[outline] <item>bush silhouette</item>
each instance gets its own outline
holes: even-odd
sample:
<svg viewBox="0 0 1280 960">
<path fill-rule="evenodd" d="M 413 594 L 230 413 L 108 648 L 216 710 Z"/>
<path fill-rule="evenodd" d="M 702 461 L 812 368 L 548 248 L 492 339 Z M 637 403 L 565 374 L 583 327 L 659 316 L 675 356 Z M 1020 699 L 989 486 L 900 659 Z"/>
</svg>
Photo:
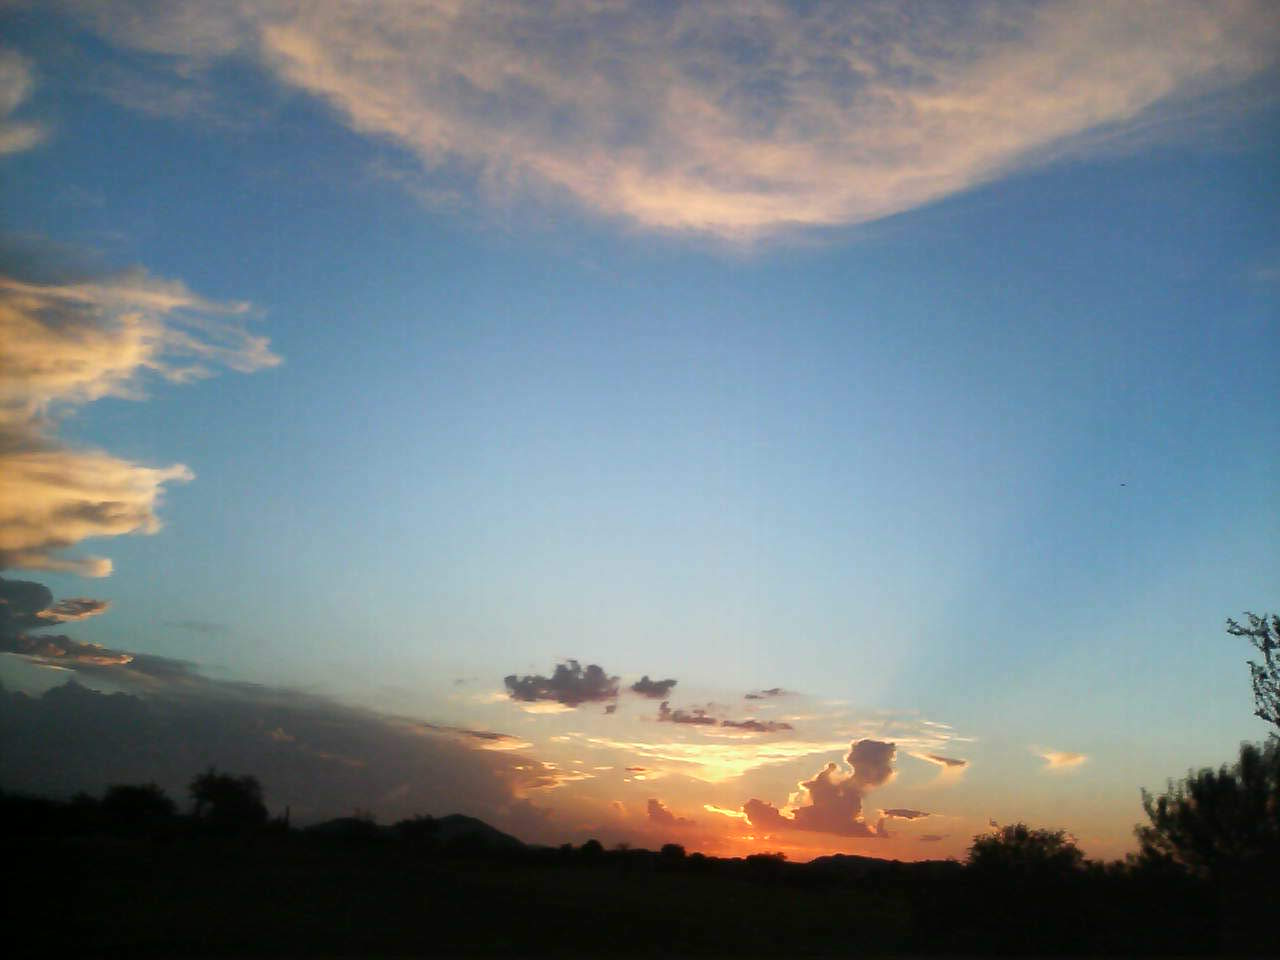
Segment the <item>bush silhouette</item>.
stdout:
<svg viewBox="0 0 1280 960">
<path fill-rule="evenodd" d="M 189 786 L 190 794 L 194 802 L 194 817 L 209 824 L 224 827 L 247 827 L 260 826 L 266 822 L 268 814 L 262 799 L 262 789 L 257 779 L 251 776 L 237 776 L 219 773 L 212 766 L 206 772 L 195 777 Z"/>
<path fill-rule="evenodd" d="M 974 869 L 990 875 L 1005 875 L 1024 878 L 1065 876 L 1077 872 L 1083 865 L 1083 855 L 1065 832 L 1031 828 L 1022 822 L 1004 827 L 992 834 L 980 834 L 975 836 L 968 855 L 968 865 Z"/>
<path fill-rule="evenodd" d="M 140 785 L 115 785 L 108 788 L 99 807 L 104 820 L 113 826 L 134 827 L 170 820 L 177 812 L 176 804 L 158 785 L 151 783 Z"/>
<path fill-rule="evenodd" d="M 683 861 L 686 856 L 686 850 L 682 845 L 673 843 L 668 843 L 661 846 L 660 855 L 664 861 L 673 862 Z"/>
</svg>

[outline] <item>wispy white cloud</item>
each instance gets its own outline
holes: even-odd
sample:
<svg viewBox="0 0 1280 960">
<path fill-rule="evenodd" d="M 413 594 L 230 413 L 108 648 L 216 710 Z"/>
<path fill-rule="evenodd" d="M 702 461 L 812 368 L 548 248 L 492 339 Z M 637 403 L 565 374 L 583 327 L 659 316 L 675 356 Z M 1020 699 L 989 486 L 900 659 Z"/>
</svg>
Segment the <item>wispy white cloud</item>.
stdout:
<svg viewBox="0 0 1280 960">
<path fill-rule="evenodd" d="M 46 131 L 40 124 L 12 119 L 12 115 L 29 97 L 34 86 L 33 72 L 29 60 L 13 50 L 0 49 L 0 156 L 20 152 L 36 146 L 45 139 Z"/>
<path fill-rule="evenodd" d="M 162 5 L 113 4 L 109 18 L 91 4 L 91 22 L 117 43 L 173 55 L 186 67 L 235 51 L 256 56 L 284 82 L 325 100 L 354 130 L 401 144 L 429 170 L 466 173 L 482 192 L 503 197 L 527 193 L 568 197 L 594 211 L 645 227 L 747 239 L 790 227 L 859 223 L 916 207 L 1036 162 L 1084 136 L 1150 119 L 1153 107 L 1238 82 L 1274 64 L 1280 45 L 1280 20 L 1265 0 L 1005 3 L 919 5 L 735 3 L 475 2 L 264 3 L 208 4 L 190 1 Z"/>
<path fill-rule="evenodd" d="M 246 305 L 213 303 L 190 292 L 184 285 L 135 271 L 107 279 L 73 284 L 36 284 L 0 275 L 0 339 L 6 346 L 0 358 L 0 567 L 71 571 L 91 577 L 110 574 L 111 560 L 97 556 L 68 556 L 62 551 L 90 538 L 159 530 L 157 511 L 166 483 L 188 481 L 193 475 L 185 465 L 147 467 L 97 450 L 70 449 L 55 438 L 58 419 L 81 405 L 104 397 L 143 398 L 148 375 L 180 383 L 208 376 L 218 367 L 248 372 L 279 363 L 266 338 L 252 335 L 245 326 Z"/>
<path fill-rule="evenodd" d="M 1048 771 L 1065 771 L 1077 768 L 1083 764 L 1089 759 L 1087 755 L 1081 753 L 1038 749 L 1033 747 L 1034 752 L 1044 760 L 1046 765 L 1044 769 Z"/>
</svg>

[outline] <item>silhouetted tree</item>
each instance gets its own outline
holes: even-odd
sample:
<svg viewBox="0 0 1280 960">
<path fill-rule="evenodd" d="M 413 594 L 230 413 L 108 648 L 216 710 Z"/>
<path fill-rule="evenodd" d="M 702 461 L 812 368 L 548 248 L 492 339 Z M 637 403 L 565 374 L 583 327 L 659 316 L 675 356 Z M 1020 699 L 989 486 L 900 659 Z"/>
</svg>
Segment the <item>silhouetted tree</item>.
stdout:
<svg viewBox="0 0 1280 960">
<path fill-rule="evenodd" d="M 1192 773 L 1180 783 L 1169 782 L 1166 794 L 1156 797 L 1143 790 L 1143 805 L 1150 823 L 1135 829 L 1141 848 L 1141 860 L 1148 864 L 1169 862 L 1181 865 L 1195 873 L 1217 876 L 1227 873 L 1253 873 L 1280 864 L 1280 739 L 1273 738 L 1263 745 L 1242 744 L 1238 763 Z"/>
<path fill-rule="evenodd" d="M 673 843 L 668 843 L 661 846 L 660 855 L 664 861 L 673 862 L 683 861 L 686 856 L 686 850 L 682 845 Z"/>
<path fill-rule="evenodd" d="M 253 777 L 219 773 L 211 766 L 206 772 L 194 778 L 189 788 L 194 804 L 194 816 L 211 824 L 229 827 L 257 826 L 266 822 L 268 814 L 262 799 L 261 784 Z"/>
<path fill-rule="evenodd" d="M 597 859 L 604 855 L 604 849 L 603 845 L 599 840 L 592 838 L 583 843 L 580 849 L 580 853 L 584 856 L 591 859 Z"/>
<path fill-rule="evenodd" d="M 1023 823 L 1004 826 L 994 833 L 975 835 L 968 856 L 968 866 L 986 873 L 1024 877 L 1044 877 L 1068 875 L 1080 869 L 1084 862 L 1083 854 L 1065 832 L 1031 828 Z"/>
<path fill-rule="evenodd" d="M 1280 616 L 1274 615 L 1260 617 L 1247 612 L 1248 626 L 1243 626 L 1233 619 L 1227 619 L 1227 633 L 1248 638 L 1261 655 L 1263 662 L 1249 661 L 1257 716 L 1273 725 L 1280 731 L 1280 660 L 1276 657 L 1280 651 Z"/>
<path fill-rule="evenodd" d="M 140 785 L 115 785 L 108 788 L 100 804 L 102 815 L 108 822 L 118 826 L 136 826 L 168 820 L 176 814 L 176 804 L 158 785 L 152 783 Z"/>
</svg>

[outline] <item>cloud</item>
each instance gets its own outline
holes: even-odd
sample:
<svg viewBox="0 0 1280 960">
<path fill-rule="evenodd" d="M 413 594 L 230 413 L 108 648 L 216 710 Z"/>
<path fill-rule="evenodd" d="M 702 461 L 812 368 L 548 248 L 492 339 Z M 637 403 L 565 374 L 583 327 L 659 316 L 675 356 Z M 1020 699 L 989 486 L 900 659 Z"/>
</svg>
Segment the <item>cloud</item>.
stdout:
<svg viewBox="0 0 1280 960">
<path fill-rule="evenodd" d="M 750 700 L 759 700 L 779 697 L 785 695 L 786 691 L 779 687 L 775 687 L 753 692 L 749 692 L 745 695 L 745 699 Z"/>
<path fill-rule="evenodd" d="M 8 635 L 22 630 L 45 625 L 40 615 L 53 605 L 53 594 L 45 585 L 29 581 L 11 580 L 0 578 L 0 635 Z"/>
<path fill-rule="evenodd" d="M 110 601 L 81 597 L 62 599 L 41 612 L 40 616 L 51 624 L 63 623 L 87 619 L 105 612 L 110 606 Z"/>
<path fill-rule="evenodd" d="M 531 747 L 531 743 L 520 738 L 497 732 L 477 730 L 453 726 L 423 723 L 407 723 L 411 727 L 416 727 L 434 734 L 441 734 L 457 736 L 477 749 L 499 751 L 521 750 Z"/>
<path fill-rule="evenodd" d="M 741 721 L 727 720 L 720 721 L 722 727 L 738 729 L 749 732 L 769 733 L 795 730 L 792 725 L 784 721 L 763 721 L 749 718 Z"/>
<path fill-rule="evenodd" d="M 645 674 L 640 680 L 631 685 L 629 689 L 633 692 L 652 699 L 662 699 L 666 697 L 677 683 L 677 680 L 669 678 L 661 681 L 653 681 Z"/>
<path fill-rule="evenodd" d="M 72 663 L 84 666 L 124 666 L 133 662 L 134 655 L 121 651 L 113 650 L 96 644 L 80 642 L 65 635 L 40 635 L 21 634 L 13 636 L 0 637 L 0 652 L 11 653 L 61 665 Z"/>
<path fill-rule="evenodd" d="M 504 682 L 513 700 L 534 703 L 541 701 L 553 702 L 571 708 L 586 702 L 598 702 L 617 699 L 620 678 L 607 676 L 600 666 L 592 664 L 583 669 L 577 660 L 571 660 L 566 663 L 557 664 L 551 678 L 539 675 L 505 676 Z"/>
<path fill-rule="evenodd" d="M 918 842 L 929 843 L 939 842 L 945 839 L 947 835 L 931 834 L 923 834 L 918 837 Z"/>
<path fill-rule="evenodd" d="M 882 809 L 880 813 L 882 817 L 892 819 L 914 820 L 924 818 L 930 816 L 929 812 L 906 808 L 892 808 L 888 809 Z"/>
<path fill-rule="evenodd" d="M 719 783 L 738 778 L 751 771 L 841 749 L 847 741 L 815 741 L 767 739 L 736 739 L 729 742 L 707 742 L 701 739 L 691 743 L 672 740 L 641 741 L 601 737 L 585 737 L 585 742 L 589 747 L 622 751 L 644 760 L 655 774 L 678 774 L 711 783 Z"/>
<path fill-rule="evenodd" d="M 75 4 L 91 25 L 117 44 L 175 57 L 175 77 L 232 53 L 258 58 L 279 80 L 327 103 L 344 123 L 360 133 L 402 146 L 448 192 L 460 178 L 489 196 L 565 196 L 588 210 L 648 228 L 748 239 L 783 229 L 859 223 L 917 207 L 1034 164 L 1103 130 L 1112 138 L 1151 120 L 1163 104 L 1242 82 L 1276 63 L 1280 24 L 1267 0 L 1106 4 L 1077 0 L 1040 4 L 939 4 L 906 12 L 894 4 L 631 4 L 594 2 L 434 3 L 407 5 L 396 0 L 288 5 L 243 0 L 236 5 L 187 1 L 164 4 Z"/>
<path fill-rule="evenodd" d="M 42 584 L 30 581 L 12 580 L 0 577 L 0 652 L 11 653 L 61 665 L 78 662 L 94 665 L 127 665 L 134 657 L 130 654 L 111 650 L 96 644 L 82 643 L 64 635 L 30 634 L 24 631 L 43 629 L 63 623 L 82 620 L 101 613 L 109 606 L 109 602 L 84 598 L 75 598 L 54 602 L 51 591 Z"/>
<path fill-rule="evenodd" d="M 647 802 L 647 814 L 649 821 L 663 827 L 672 828 L 684 828 L 696 826 L 696 821 L 675 815 L 658 799 L 651 798 Z"/>
<path fill-rule="evenodd" d="M 562 770 L 557 763 L 538 761 L 527 761 L 513 768 L 520 773 L 515 785 L 520 793 L 531 790 L 554 789 L 561 787 L 568 783 L 594 779 L 594 774 L 573 770 Z"/>
<path fill-rule="evenodd" d="M 182 383 L 210 375 L 217 366 L 248 373 L 278 363 L 265 338 L 250 334 L 244 324 L 245 304 L 219 304 L 192 294 L 182 283 L 160 280 L 135 271 L 102 280 L 73 283 L 32 283 L 0 275 L 0 339 L 7 345 L 0 361 L 0 568 L 44 569 L 104 577 L 111 572 L 111 560 L 95 556 L 67 556 L 62 552 L 88 538 L 155 532 L 161 527 L 157 511 L 166 483 L 191 480 L 191 470 L 180 464 L 160 468 L 143 466 L 100 451 L 70 449 L 54 437 L 57 420 L 79 406 L 104 397 L 142 399 L 148 377 Z"/>
<path fill-rule="evenodd" d="M 46 135 L 44 128 L 38 124 L 13 120 L 11 116 L 29 97 L 34 85 L 33 73 L 29 61 L 15 50 L 0 49 L 0 156 L 20 152 L 31 148 L 42 142 Z"/>
<path fill-rule="evenodd" d="M 663 701 L 660 705 L 657 720 L 661 722 L 668 722 L 678 724 L 708 726 L 714 726 L 718 722 L 714 717 L 710 716 L 704 708 L 696 708 L 687 711 L 683 709 L 671 710 L 668 701 Z"/>
<path fill-rule="evenodd" d="M 882 838 L 888 835 L 884 828 L 884 817 L 873 827 L 862 818 L 862 800 L 867 792 L 892 779 L 896 747 L 893 743 L 864 739 L 853 743 L 845 759 L 850 768 L 847 772 L 832 761 L 809 780 L 802 782 L 786 808 L 780 810 L 768 802 L 753 798 L 743 805 L 743 810 L 752 826 L 761 830 L 777 832 L 803 831 L 862 838 Z"/>
<path fill-rule="evenodd" d="M 934 754 L 925 754 L 911 753 L 912 756 L 930 763 L 948 768 L 964 768 L 968 766 L 969 760 L 947 757 Z"/>
<path fill-rule="evenodd" d="M 525 757 L 483 750 L 448 731 L 431 731 L 388 716 L 284 688 L 206 681 L 196 689 L 169 687 L 146 696 L 125 693 L 103 694 L 73 682 L 35 697 L 0 689 L 0 754 L 5 757 L 5 789 L 65 797 L 82 790 L 97 793 L 113 782 L 155 782 L 175 797 L 185 796 L 190 777 L 210 765 L 259 777 L 273 813 L 290 806 L 296 821 L 313 822 L 361 808 L 373 810 L 384 822 L 421 813 L 440 815 L 463 811 L 527 837 L 536 830 L 522 801 L 524 791 L 542 786 L 555 774 Z"/>
<path fill-rule="evenodd" d="M 795 730 L 792 725 L 783 721 L 763 721 L 751 718 L 739 721 L 728 719 L 719 720 L 709 712 L 709 708 L 671 709 L 668 701 L 664 701 L 660 704 L 657 720 L 661 722 L 707 727 L 716 727 L 739 730 L 748 733 L 770 733 Z"/>
<path fill-rule="evenodd" d="M 1064 771 L 1077 768 L 1088 760 L 1088 756 L 1080 753 L 1048 750 L 1034 750 L 1046 763 L 1045 770 L 1050 771 Z"/>
<path fill-rule="evenodd" d="M 725 808 L 710 804 L 704 804 L 702 808 L 709 812 L 734 819 L 747 820 L 747 815 L 740 810 L 736 810 Z"/>
<path fill-rule="evenodd" d="M 917 752 L 912 751 L 910 756 L 939 768 L 937 777 L 931 782 L 935 786 L 947 786 L 953 784 L 963 777 L 969 765 L 969 761 L 965 759 L 950 757 L 938 754 Z"/>
</svg>

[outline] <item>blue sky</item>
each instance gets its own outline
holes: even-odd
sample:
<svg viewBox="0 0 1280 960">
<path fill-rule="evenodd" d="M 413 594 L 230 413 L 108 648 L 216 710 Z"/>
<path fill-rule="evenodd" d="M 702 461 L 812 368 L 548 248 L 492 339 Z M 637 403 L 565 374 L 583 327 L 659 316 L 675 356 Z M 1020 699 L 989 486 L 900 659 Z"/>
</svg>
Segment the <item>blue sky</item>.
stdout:
<svg viewBox="0 0 1280 960">
<path fill-rule="evenodd" d="M 324 4 L 304 13 L 268 4 L 105 14 L 74 4 L 6 11 L 5 54 L 22 90 L 0 130 L 35 130 L 2 158 L 6 276 L 52 288 L 138 269 L 243 313 L 210 312 L 235 328 L 231 369 L 188 383 L 140 366 L 124 377 L 147 397 L 51 398 L 45 441 L 149 466 L 186 465 L 194 479 L 161 484 L 153 535 L 79 539 L 50 554 L 109 556 L 111 577 L 95 580 L 25 560 L 4 575 L 111 602 L 110 612 L 67 628 L 78 640 L 195 663 L 207 676 L 297 688 L 438 723 L 519 724 L 542 756 L 565 721 L 482 700 L 510 674 L 544 674 L 571 657 L 625 677 L 679 677 L 677 707 L 778 685 L 809 701 L 944 720 L 965 735 L 972 766 L 953 790 L 957 844 L 991 816 L 1050 816 L 1117 853 L 1138 815 L 1137 788 L 1228 757 L 1264 727 L 1251 718 L 1243 648 L 1222 633 L 1223 618 L 1276 606 L 1279 252 L 1275 30 L 1265 7 L 1201 5 L 1180 26 L 1154 9 L 1075 6 L 805 9 L 721 7 L 560 17 L 505 5 L 487 20 L 388 4 L 345 26 Z M 1088 757 L 1046 776 L 1036 751 Z M 268 337 L 271 361 L 245 359 L 249 337 Z M 607 738 L 607 715 L 574 723 Z M 671 794 L 694 803 L 697 777 Z M 18 376 L 5 399 L 36 389 Z"/>
</svg>

